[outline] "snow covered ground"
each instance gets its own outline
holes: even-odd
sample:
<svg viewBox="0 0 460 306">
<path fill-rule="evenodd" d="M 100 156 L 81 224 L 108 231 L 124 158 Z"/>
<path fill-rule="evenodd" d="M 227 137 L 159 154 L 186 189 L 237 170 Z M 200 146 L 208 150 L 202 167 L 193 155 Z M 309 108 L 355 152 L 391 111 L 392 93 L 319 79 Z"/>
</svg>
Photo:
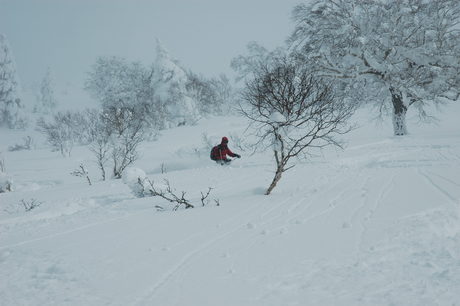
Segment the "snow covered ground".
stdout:
<svg viewBox="0 0 460 306">
<path fill-rule="evenodd" d="M 102 181 L 89 151 L 84 147 L 75 147 L 70 158 L 64 158 L 44 146 L 42 138 L 34 133 L 35 150 L 8 152 L 8 147 L 20 142 L 27 133 L 0 130 L 0 146 L 7 172 L 13 180 L 14 192 L 0 194 L 0 305 L 262 305 L 460 305 L 460 105 L 451 104 L 439 115 L 440 125 L 418 125 L 415 118 L 409 119 L 410 136 L 394 138 L 388 121 L 378 126 L 366 120 L 370 115 L 362 111 L 353 118 L 361 127 L 346 135 L 347 145 L 344 151 L 331 148 L 288 171 L 269 197 L 262 194 L 272 178 L 274 167 L 270 152 L 252 155 L 237 149 L 231 139 L 228 147 L 244 156 L 228 167 L 214 165 L 208 158 L 208 149 L 202 140 L 204 133 L 217 143 L 221 136 L 241 135 L 245 128 L 244 120 L 234 117 L 223 117 L 203 120 L 196 126 L 165 130 L 157 141 L 144 143 L 141 149 L 142 157 L 134 166 L 144 171 L 155 183 L 162 184 L 165 177 L 178 192 L 184 190 L 192 201 L 199 204 L 202 192 L 213 186 L 211 197 L 219 199 L 220 207 L 211 201 L 207 206 L 173 212 L 169 209 L 158 211 L 156 205 L 168 207 L 164 200 L 150 197 L 137 198 L 122 180 Z M 83 162 L 89 170 L 93 185 L 89 186 L 84 178 L 69 175 Z M 29 202 L 34 199 L 42 205 L 26 213 L 21 205 L 21 199 Z"/>
</svg>

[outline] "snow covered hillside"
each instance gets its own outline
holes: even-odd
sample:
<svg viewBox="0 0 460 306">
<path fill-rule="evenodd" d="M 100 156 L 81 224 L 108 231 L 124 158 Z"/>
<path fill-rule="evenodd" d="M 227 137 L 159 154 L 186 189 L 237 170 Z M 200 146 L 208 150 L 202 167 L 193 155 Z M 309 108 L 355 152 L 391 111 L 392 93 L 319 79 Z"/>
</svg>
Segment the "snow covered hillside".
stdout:
<svg viewBox="0 0 460 306">
<path fill-rule="evenodd" d="M 19 142 L 26 134 L 9 130 L 0 130 L 0 145 L 6 172 L 13 183 L 13 192 L 0 193 L 0 305 L 248 305 L 458 305 L 460 298 L 460 127 L 459 123 L 460 105 L 448 105 L 439 116 L 439 125 L 418 125 L 414 116 L 409 121 L 410 136 L 393 137 L 389 121 L 379 125 L 366 121 L 370 114 L 362 111 L 353 117 L 360 127 L 346 136 L 346 150 L 330 149 L 288 171 L 270 196 L 262 195 L 273 177 L 274 165 L 270 152 L 252 155 L 237 148 L 234 135 L 242 135 L 246 126 L 242 118 L 222 117 L 200 121 L 195 127 L 184 126 L 164 131 L 157 141 L 143 143 L 141 159 L 134 164 L 156 184 L 162 185 L 165 178 L 198 206 L 193 209 L 171 211 L 165 201 L 156 197 L 137 198 L 122 180 L 101 181 L 91 153 L 84 147 L 75 147 L 70 158 L 65 158 L 43 146 L 41 138 L 34 135 L 36 149 L 10 152 L 7 148 Z M 229 148 L 243 156 L 228 167 L 216 166 L 209 158 L 209 148 L 203 140 L 204 135 L 216 144 L 222 136 L 230 136 Z M 70 175 L 82 162 L 88 169 L 93 185 L 89 186 L 85 178 Z M 200 192 L 205 192 L 212 186 L 211 197 L 219 200 L 220 207 L 212 201 L 202 208 Z M 31 204 L 34 200 L 39 206 L 26 212 L 21 201 Z M 167 208 L 161 212 L 156 206 Z"/>
</svg>

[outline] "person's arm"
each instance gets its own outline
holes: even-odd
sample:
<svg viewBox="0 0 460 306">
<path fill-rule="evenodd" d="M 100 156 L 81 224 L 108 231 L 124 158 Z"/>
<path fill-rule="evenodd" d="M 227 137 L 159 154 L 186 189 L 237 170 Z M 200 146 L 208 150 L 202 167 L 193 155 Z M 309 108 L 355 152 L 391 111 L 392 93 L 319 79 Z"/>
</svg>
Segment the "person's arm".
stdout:
<svg viewBox="0 0 460 306">
<path fill-rule="evenodd" d="M 233 153 L 227 146 L 227 154 L 232 157 L 240 158 L 241 156 L 239 154 Z"/>
</svg>

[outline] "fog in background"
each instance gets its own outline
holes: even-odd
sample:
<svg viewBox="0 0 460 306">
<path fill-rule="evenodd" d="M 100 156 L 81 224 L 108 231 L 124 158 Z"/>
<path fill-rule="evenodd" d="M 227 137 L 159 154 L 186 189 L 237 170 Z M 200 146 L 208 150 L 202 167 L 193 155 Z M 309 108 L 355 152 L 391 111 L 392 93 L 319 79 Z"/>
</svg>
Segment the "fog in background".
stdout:
<svg viewBox="0 0 460 306">
<path fill-rule="evenodd" d="M 301 0 L 111 0 L 0 0 L 0 32 L 7 36 L 15 58 L 20 81 L 24 87 L 39 83 L 49 66 L 57 85 L 82 87 L 86 75 L 97 56 L 114 55 L 149 64 L 155 60 L 155 39 L 158 38 L 174 57 L 178 59 L 184 67 L 209 76 L 213 76 L 223 72 L 231 74 L 230 60 L 237 55 L 244 53 L 247 43 L 254 40 L 269 48 L 277 46 L 283 42 L 292 28 L 290 17 L 291 9 Z"/>
</svg>

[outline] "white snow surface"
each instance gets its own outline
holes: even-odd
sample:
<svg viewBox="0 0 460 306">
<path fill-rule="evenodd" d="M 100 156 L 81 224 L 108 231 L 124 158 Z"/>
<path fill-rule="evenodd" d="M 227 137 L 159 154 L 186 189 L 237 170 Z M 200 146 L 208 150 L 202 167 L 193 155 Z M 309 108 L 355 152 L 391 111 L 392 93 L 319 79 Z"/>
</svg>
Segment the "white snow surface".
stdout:
<svg viewBox="0 0 460 306">
<path fill-rule="evenodd" d="M 214 164 L 209 158 L 209 150 L 202 141 L 204 132 L 217 143 L 222 136 L 243 135 L 246 122 L 239 117 L 221 117 L 202 120 L 194 127 L 184 126 L 164 131 L 157 141 L 143 143 L 140 158 L 127 173 L 126 179 L 102 181 L 93 157 L 86 147 L 76 147 L 68 159 L 50 151 L 35 133 L 35 149 L 11 152 L 6 150 L 31 132 L 0 130 L 0 149 L 7 174 L 14 182 L 14 191 L 0 194 L 0 305 L 220 305 L 460 305 L 460 126 L 458 122 L 460 107 L 459 103 L 449 105 L 438 115 L 439 125 L 418 124 L 411 114 L 408 123 L 411 135 L 394 138 L 389 119 L 378 125 L 369 121 L 370 113 L 362 109 L 353 119 L 360 127 L 345 136 L 347 144 L 344 150 L 330 148 L 286 172 L 270 197 L 263 194 L 273 177 L 274 163 L 270 151 L 254 154 L 239 150 L 230 139 L 229 148 L 243 156 L 227 167 Z M 183 190 L 196 207 L 172 211 L 164 200 L 154 197 L 137 198 L 128 186 L 138 175 L 145 176 L 164 187 L 164 178 L 179 192 Z M 70 175 L 81 163 L 86 166 L 93 184 L 89 185 L 85 178 Z M 200 191 L 205 192 L 212 186 L 211 198 L 219 199 L 220 207 L 212 201 L 202 207 Z M 40 206 L 26 213 L 20 200 L 41 202 Z M 161 211 L 154 206 L 167 208 Z"/>
</svg>

